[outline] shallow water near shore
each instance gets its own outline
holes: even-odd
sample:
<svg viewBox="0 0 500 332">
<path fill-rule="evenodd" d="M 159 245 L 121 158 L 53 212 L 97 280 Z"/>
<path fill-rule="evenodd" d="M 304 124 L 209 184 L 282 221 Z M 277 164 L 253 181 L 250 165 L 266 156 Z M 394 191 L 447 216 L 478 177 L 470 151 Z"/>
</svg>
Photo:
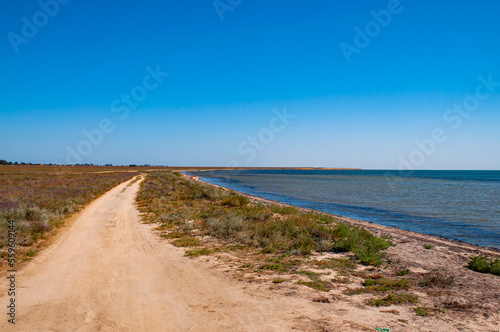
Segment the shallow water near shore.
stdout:
<svg viewBox="0 0 500 332">
<path fill-rule="evenodd" d="M 248 170 L 218 171 L 186 172 L 192 175 L 198 176 L 204 181 L 233 189 L 248 194 L 301 207 L 310 208 L 351 218 L 466 242 L 473 244 L 500 249 L 500 171 L 417 171 L 407 172 L 376 170 Z"/>
</svg>

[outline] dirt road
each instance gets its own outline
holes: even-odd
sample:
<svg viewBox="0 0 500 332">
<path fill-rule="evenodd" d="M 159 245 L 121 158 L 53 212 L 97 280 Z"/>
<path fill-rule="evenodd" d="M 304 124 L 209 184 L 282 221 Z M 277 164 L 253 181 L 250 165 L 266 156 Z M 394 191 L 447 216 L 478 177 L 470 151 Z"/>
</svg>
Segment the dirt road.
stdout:
<svg viewBox="0 0 500 332">
<path fill-rule="evenodd" d="M 17 273 L 17 314 L 15 327 L 8 323 L 4 313 L 0 324 L 1 330 L 30 331 L 261 331 L 290 330 L 297 326 L 297 321 L 308 309 L 301 310 L 300 305 L 289 306 L 285 298 L 276 298 L 246 294 L 241 286 L 216 277 L 152 233 L 150 226 L 141 224 L 134 200 L 139 187 L 139 181 L 129 185 L 129 181 L 114 188 L 85 208 L 53 244 Z M 2 280 L 0 306 L 5 309 L 8 302 L 5 280 Z"/>
</svg>

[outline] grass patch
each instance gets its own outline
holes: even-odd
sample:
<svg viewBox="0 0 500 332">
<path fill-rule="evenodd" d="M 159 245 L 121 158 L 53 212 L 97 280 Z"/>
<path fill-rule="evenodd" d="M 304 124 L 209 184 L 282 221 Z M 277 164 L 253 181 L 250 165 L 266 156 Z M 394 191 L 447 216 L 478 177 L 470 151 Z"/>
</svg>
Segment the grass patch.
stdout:
<svg viewBox="0 0 500 332">
<path fill-rule="evenodd" d="M 479 256 L 473 256 L 469 259 L 468 264 L 466 267 L 471 270 L 482 273 L 488 273 L 500 276 L 500 260 L 498 257 L 494 258 L 489 258 L 485 256 Z"/>
<path fill-rule="evenodd" d="M 355 261 L 351 259 L 337 258 L 329 258 L 331 259 L 326 259 L 319 261 L 315 261 L 314 263 L 320 268 L 327 268 L 332 269 L 337 271 L 342 270 L 351 270 L 356 269 L 357 265 Z"/>
<path fill-rule="evenodd" d="M 366 278 L 363 284 L 365 287 L 354 288 L 356 289 L 349 288 L 343 293 L 350 296 L 365 293 L 369 293 L 389 291 L 402 290 L 407 290 L 411 288 L 411 281 L 406 279 L 373 278 Z"/>
<path fill-rule="evenodd" d="M 204 248 L 201 249 L 194 249 L 186 251 L 185 255 L 189 257 L 196 257 L 210 255 L 216 251 L 210 249 Z"/>
<path fill-rule="evenodd" d="M 283 272 L 287 271 L 286 267 L 283 265 L 279 263 L 267 263 L 262 265 L 257 269 L 262 270 L 271 270 L 279 272 Z"/>
<path fill-rule="evenodd" d="M 324 291 L 326 292 L 330 290 L 331 288 L 329 283 L 324 281 L 304 281 L 301 279 L 296 283 L 307 286 L 316 290 Z"/>
<path fill-rule="evenodd" d="M 382 298 L 373 298 L 368 301 L 366 305 L 375 306 L 389 306 L 393 304 L 413 303 L 414 304 L 419 302 L 419 296 L 412 293 L 402 293 L 398 294 L 392 293 Z"/>
<path fill-rule="evenodd" d="M 299 279 L 297 283 L 303 285 L 305 285 L 316 290 L 324 291 L 328 291 L 333 288 L 333 284 L 327 281 L 325 281 L 321 280 L 320 275 L 320 274 L 315 272 L 309 271 L 297 271 L 294 273 L 307 276 L 311 281 L 305 281 L 301 279 Z"/>
<path fill-rule="evenodd" d="M 364 282 L 364 286 L 369 290 L 377 291 L 400 290 L 407 290 L 411 288 L 411 281 L 406 279 L 395 279 L 383 278 L 377 279 L 367 278 Z"/>
<path fill-rule="evenodd" d="M 365 293 L 365 288 L 359 287 L 357 288 L 347 288 L 343 293 L 346 295 L 350 296 L 357 295 Z"/>
<path fill-rule="evenodd" d="M 440 312 L 442 313 L 446 312 L 442 309 L 436 308 L 431 308 L 424 306 L 420 306 L 422 307 L 415 307 L 414 309 L 415 313 L 419 316 L 426 317 L 434 316 L 435 314 Z"/>
<path fill-rule="evenodd" d="M 239 195 L 232 195 L 234 196 L 227 197 L 222 200 L 222 204 L 226 206 L 233 207 L 241 207 L 247 205 L 249 202 L 247 198 Z"/>
<path fill-rule="evenodd" d="M 258 270 L 273 270 L 281 273 L 290 271 L 293 267 L 302 264 L 302 259 L 296 259 L 292 257 L 288 256 L 279 256 L 275 257 L 268 257 L 267 262 L 259 266 Z"/>
<path fill-rule="evenodd" d="M 424 244 L 424 248 L 427 249 L 432 249 L 434 246 L 435 245 L 429 244 Z"/>
<path fill-rule="evenodd" d="M 277 284 L 283 283 L 283 282 L 287 280 L 283 279 L 274 279 L 272 282 L 272 283 Z"/>
<path fill-rule="evenodd" d="M 408 269 L 402 269 L 404 270 L 396 271 L 396 275 L 401 276 L 402 276 L 406 275 L 410 273 L 410 270 Z"/>
<path fill-rule="evenodd" d="M 310 279 L 315 280 L 319 279 L 320 274 L 316 272 L 304 270 L 299 270 L 301 271 L 296 271 L 295 274 L 305 275 L 309 277 Z"/>
<path fill-rule="evenodd" d="M 183 238 L 180 238 L 176 239 L 171 242 L 174 246 L 181 247 L 192 247 L 199 246 L 202 244 L 201 243 L 197 238 L 191 237 L 187 237 Z"/>
</svg>

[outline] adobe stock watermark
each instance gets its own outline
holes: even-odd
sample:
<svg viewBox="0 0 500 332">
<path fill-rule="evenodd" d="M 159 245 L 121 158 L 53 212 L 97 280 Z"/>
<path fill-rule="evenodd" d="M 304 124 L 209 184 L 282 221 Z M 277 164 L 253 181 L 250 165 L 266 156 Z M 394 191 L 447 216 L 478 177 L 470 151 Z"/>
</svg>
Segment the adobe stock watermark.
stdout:
<svg viewBox="0 0 500 332">
<path fill-rule="evenodd" d="M 296 115 L 287 112 L 286 106 L 283 110 L 273 109 L 274 116 L 270 120 L 267 126 L 259 130 L 256 135 L 247 137 L 248 138 L 239 143 L 237 150 L 238 154 L 243 157 L 245 161 L 250 162 L 254 161 L 259 152 L 263 151 L 267 146 L 273 142 L 277 134 L 283 132 L 286 128 L 296 116 Z M 239 167 L 240 163 L 236 160 L 232 160 L 227 163 L 226 167 Z"/>
<path fill-rule="evenodd" d="M 6 252 L 7 256 L 8 267 L 7 272 L 8 287 L 7 294 L 9 297 L 9 304 L 7 305 L 7 309 L 8 323 L 15 324 L 16 318 L 16 275 L 17 271 L 16 266 L 16 224 L 14 220 L 9 220 L 7 223 L 7 229 L 8 247 Z"/>
<path fill-rule="evenodd" d="M 447 141 L 448 137 L 447 130 L 457 131 L 462 127 L 464 120 L 470 118 L 470 116 L 480 108 L 481 102 L 487 100 L 498 88 L 500 91 L 500 81 L 494 81 L 491 73 L 485 79 L 482 75 L 478 77 L 479 84 L 476 86 L 474 94 L 468 96 L 460 103 L 454 104 L 452 108 L 447 109 L 442 116 L 443 120 L 449 127 L 447 128 L 434 128 L 429 136 L 421 140 L 417 139 L 414 142 L 417 147 L 406 156 L 399 155 L 398 159 L 399 163 L 398 172 L 400 176 L 411 175 L 416 169 L 424 164 L 428 158 L 432 156 L 438 149 L 439 145 Z M 384 177 L 393 191 L 394 189 L 394 183 L 399 180 L 397 176 L 391 175 L 388 171 Z"/>
<path fill-rule="evenodd" d="M 389 0 L 387 3 L 386 8 L 378 11 L 372 10 L 369 14 L 374 18 L 365 24 L 363 29 L 357 26 L 353 27 L 355 32 L 352 45 L 346 42 L 341 42 L 339 46 L 348 64 L 352 62 L 352 57 L 354 54 L 358 54 L 370 44 L 372 40 L 380 34 L 383 28 L 386 28 L 391 22 L 393 17 L 401 13 L 404 8 L 400 1 L 401 0 Z M 410 2 L 413 0 L 406 0 Z"/>
<path fill-rule="evenodd" d="M 123 94 L 112 102 L 111 107 L 111 112 L 116 113 L 119 120 L 123 121 L 129 116 L 131 109 L 136 109 L 140 103 L 146 99 L 149 93 L 159 86 L 170 73 L 161 71 L 158 64 L 154 69 L 148 65 L 145 69 L 147 73 L 143 78 L 141 84 L 135 86 L 131 89 L 129 94 Z M 113 132 L 116 128 L 115 123 L 109 118 L 103 118 L 96 127 L 90 130 L 82 129 L 82 133 L 85 138 L 79 141 L 75 148 L 68 145 L 66 147 L 67 154 L 66 159 L 66 164 L 78 164 L 82 163 L 84 157 L 88 156 L 93 152 L 94 148 L 102 144 L 105 136 Z"/>
<path fill-rule="evenodd" d="M 19 45 L 28 44 L 31 39 L 35 38 L 41 28 L 45 27 L 49 23 L 50 19 L 55 17 L 59 12 L 61 5 L 69 4 L 70 0 L 41 0 L 37 2 L 40 10 L 34 13 L 30 20 L 25 16 L 21 18 L 22 24 L 20 34 L 8 32 L 7 37 L 16 55 L 19 51 Z"/>
<path fill-rule="evenodd" d="M 220 20 L 220 21 L 224 21 L 224 16 L 226 12 L 231 12 L 244 1 L 242 0 L 214 0 L 212 4 Z"/>
</svg>

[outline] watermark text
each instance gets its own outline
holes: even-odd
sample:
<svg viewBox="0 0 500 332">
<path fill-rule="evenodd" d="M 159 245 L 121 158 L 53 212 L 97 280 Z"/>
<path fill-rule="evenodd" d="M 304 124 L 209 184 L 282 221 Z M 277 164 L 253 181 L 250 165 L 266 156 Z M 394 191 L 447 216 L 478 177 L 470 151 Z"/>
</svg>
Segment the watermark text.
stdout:
<svg viewBox="0 0 500 332">
<path fill-rule="evenodd" d="M 7 251 L 8 255 L 7 257 L 8 267 L 7 273 L 8 273 L 7 279 L 9 280 L 9 287 L 7 292 L 9 299 L 9 303 L 7 306 L 7 310 L 8 322 L 15 325 L 16 315 L 16 254 L 16 229 L 14 220 L 8 220 L 8 247 Z"/>
</svg>

